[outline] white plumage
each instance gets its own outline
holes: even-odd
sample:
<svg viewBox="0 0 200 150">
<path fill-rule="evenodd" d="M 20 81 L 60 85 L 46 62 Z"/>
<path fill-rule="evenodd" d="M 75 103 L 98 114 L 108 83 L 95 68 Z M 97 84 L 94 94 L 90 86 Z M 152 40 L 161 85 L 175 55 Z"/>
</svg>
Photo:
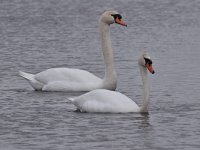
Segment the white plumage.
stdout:
<svg viewBox="0 0 200 150">
<path fill-rule="evenodd" d="M 102 79 L 99 78 L 91 73 L 87 71 L 78 69 L 62 68 L 52 68 L 34 75 L 22 72 L 23 71 L 20 71 L 20 75 L 25 78 L 30 82 L 34 89 L 38 90 L 47 91 L 87 91 L 92 89 L 96 89 L 98 87 L 100 88 L 102 83 Z"/>
<path fill-rule="evenodd" d="M 140 109 L 134 101 L 133 101 L 128 97 L 120 93 L 121 92 L 112 91 L 104 89 L 99 89 L 92 91 L 85 94 L 81 96 L 74 98 L 69 98 L 78 109 L 79 110 L 82 112 L 89 112 L 108 113 L 123 113 L 134 112 L 138 112 Z"/>
<path fill-rule="evenodd" d="M 123 26 L 127 26 L 126 25 L 121 19 L 121 17 L 118 12 L 114 11 L 106 11 L 101 15 L 99 23 L 100 25 L 100 29 L 102 45 L 102 50 L 104 58 L 105 64 L 105 75 L 103 79 L 101 79 L 98 77 L 87 71 L 78 69 L 62 68 L 53 68 L 46 70 L 34 75 L 20 71 L 19 75 L 28 80 L 31 85 L 35 90 L 48 91 L 90 91 L 96 89 L 104 89 L 115 90 L 117 85 L 117 79 L 116 72 L 114 67 L 113 58 L 112 45 L 111 45 L 109 28 L 111 24 L 115 23 L 120 24 Z"/>
<path fill-rule="evenodd" d="M 149 100 L 149 90 L 147 74 L 147 69 L 153 74 L 154 74 L 154 70 L 152 66 L 152 62 L 150 58 L 147 53 L 145 53 L 139 58 L 138 62 L 141 74 L 144 87 L 144 97 L 143 106 L 139 107 L 135 102 L 125 95 L 115 91 L 112 91 L 104 89 L 100 89 L 94 90 L 82 95 L 75 98 L 69 98 L 72 102 L 77 108 L 79 110 L 82 112 L 88 112 L 109 113 L 123 113 L 136 112 L 140 112 L 144 113 L 148 112 Z"/>
</svg>

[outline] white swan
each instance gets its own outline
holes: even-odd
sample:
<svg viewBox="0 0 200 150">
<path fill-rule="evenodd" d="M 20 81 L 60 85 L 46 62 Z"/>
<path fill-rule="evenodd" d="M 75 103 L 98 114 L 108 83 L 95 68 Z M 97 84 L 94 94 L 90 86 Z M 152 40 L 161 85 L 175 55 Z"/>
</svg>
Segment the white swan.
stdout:
<svg viewBox="0 0 200 150">
<path fill-rule="evenodd" d="M 90 91 L 96 89 L 103 89 L 116 90 L 117 80 L 116 72 L 114 68 L 113 57 L 112 47 L 111 44 L 109 28 L 111 24 L 115 23 L 119 24 L 123 26 L 128 26 L 122 20 L 121 16 L 118 12 L 114 11 L 106 11 L 101 15 L 99 23 L 100 25 L 100 32 L 102 44 L 102 48 L 105 64 L 105 75 L 103 79 L 100 78 L 87 71 L 78 69 L 62 68 L 53 68 L 46 70 L 34 75 L 20 71 L 19 70 L 19 75 L 28 80 L 31 85 L 35 90 L 48 91 Z"/>
<path fill-rule="evenodd" d="M 152 62 L 148 54 L 144 53 L 139 59 L 138 62 L 141 74 L 144 87 L 144 99 L 143 106 L 139 107 L 135 102 L 128 97 L 118 92 L 102 89 L 97 89 L 75 98 L 69 98 L 79 111 L 84 112 L 88 112 L 109 113 L 122 113 L 137 112 L 146 113 L 148 112 L 149 100 L 149 90 L 147 74 L 147 69 L 153 74 L 154 74 L 154 70 L 152 66 Z"/>
</svg>

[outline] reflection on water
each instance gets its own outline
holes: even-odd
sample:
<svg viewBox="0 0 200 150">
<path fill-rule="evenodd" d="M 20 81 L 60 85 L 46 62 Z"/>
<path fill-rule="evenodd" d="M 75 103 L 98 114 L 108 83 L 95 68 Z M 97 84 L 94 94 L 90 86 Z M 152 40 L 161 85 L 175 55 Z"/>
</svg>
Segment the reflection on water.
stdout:
<svg viewBox="0 0 200 150">
<path fill-rule="evenodd" d="M 127 1 L 96 1 L 92 2 L 87 0 L 79 1 L 42 1 L 36 0 L 34 1 L 2 1 L 0 5 L 0 78 L 1 82 L 0 91 L 0 149 L 10 150 L 45 149 L 52 150 L 59 149 L 70 149 L 77 150 L 81 149 L 116 150 L 143 149 L 150 150 L 160 149 L 175 150 L 196 150 L 200 148 L 199 139 L 200 128 L 199 121 L 200 117 L 199 71 L 198 66 L 200 54 L 199 47 L 200 31 L 199 27 L 200 23 L 199 14 L 200 4 L 198 0 L 188 1 L 169 0 L 163 1 L 143 0 Z M 53 67 L 73 67 L 87 70 L 101 77 L 104 73 L 104 69 L 99 38 L 98 23 L 99 14 L 110 8 L 117 9 L 121 14 L 128 25 L 127 29 L 116 25 L 111 26 L 111 35 L 114 52 L 115 64 L 118 76 L 118 86 L 117 90 L 132 98 L 137 104 L 142 105 L 142 88 L 137 63 L 137 59 L 142 51 L 148 51 L 152 57 L 156 72 L 154 76 L 150 75 L 151 82 L 150 105 L 150 114 L 103 114 L 81 113 L 73 112 L 77 109 L 66 98 L 76 96 L 84 93 L 50 92 L 35 92 L 25 80 L 17 76 L 17 71 L 21 70 L 34 73 Z"/>
</svg>

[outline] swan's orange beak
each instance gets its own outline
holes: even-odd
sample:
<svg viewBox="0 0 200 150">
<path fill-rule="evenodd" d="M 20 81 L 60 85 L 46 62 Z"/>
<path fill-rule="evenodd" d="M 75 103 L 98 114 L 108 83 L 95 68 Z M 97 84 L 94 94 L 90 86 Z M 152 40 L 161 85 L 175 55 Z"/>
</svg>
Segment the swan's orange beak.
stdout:
<svg viewBox="0 0 200 150">
<path fill-rule="evenodd" d="M 155 72 L 152 66 L 152 64 L 148 64 L 147 62 L 146 66 L 150 73 L 154 74 Z"/>
<path fill-rule="evenodd" d="M 116 23 L 122 25 L 122 26 L 126 26 L 127 28 L 127 24 L 121 19 L 117 18 L 115 20 Z"/>
</svg>

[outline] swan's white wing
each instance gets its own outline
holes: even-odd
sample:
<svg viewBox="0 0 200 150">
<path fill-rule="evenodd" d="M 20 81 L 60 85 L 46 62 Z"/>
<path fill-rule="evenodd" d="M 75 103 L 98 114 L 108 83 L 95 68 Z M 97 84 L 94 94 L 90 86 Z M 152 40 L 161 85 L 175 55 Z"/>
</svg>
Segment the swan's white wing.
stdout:
<svg viewBox="0 0 200 150">
<path fill-rule="evenodd" d="M 81 111 L 86 112 L 95 112 L 114 113 L 120 113 L 135 112 L 139 112 L 139 108 L 137 104 L 129 98 L 126 96 L 120 93 L 115 91 L 111 91 L 102 89 L 98 89 L 93 91 L 92 91 L 80 96 L 73 99 L 72 101 L 75 106 Z"/>
<path fill-rule="evenodd" d="M 101 79 L 91 73 L 87 71 L 78 69 L 64 68 L 53 68 L 46 70 L 39 73 L 35 75 L 35 79 L 44 83 L 46 83 L 56 81 L 69 81 L 84 82 L 93 81 L 97 81 L 101 80 Z"/>
<path fill-rule="evenodd" d="M 87 71 L 78 69 L 62 68 L 52 68 L 36 74 L 34 78 L 38 81 L 44 84 L 43 90 L 46 91 L 85 91 L 97 88 L 101 86 L 100 84 L 102 83 L 102 79 L 99 78 L 95 76 L 91 73 Z"/>
</svg>

